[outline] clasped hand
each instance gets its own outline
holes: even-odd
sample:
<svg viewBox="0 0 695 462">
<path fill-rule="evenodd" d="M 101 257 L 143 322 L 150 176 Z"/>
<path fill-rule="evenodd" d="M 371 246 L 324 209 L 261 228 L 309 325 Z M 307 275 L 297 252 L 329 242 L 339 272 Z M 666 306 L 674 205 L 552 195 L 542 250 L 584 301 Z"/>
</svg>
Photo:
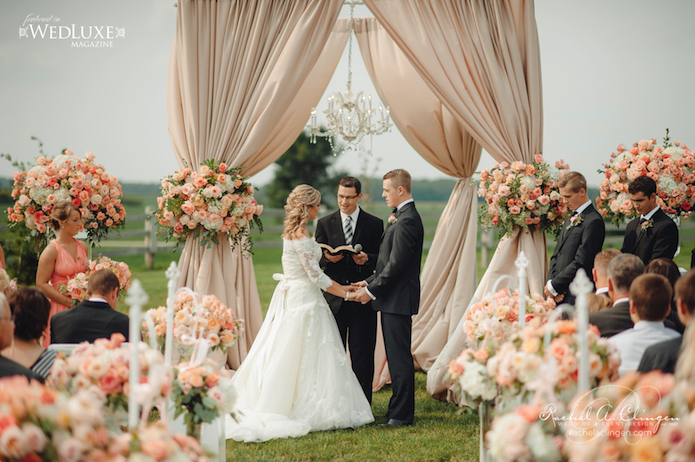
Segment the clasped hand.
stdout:
<svg viewBox="0 0 695 462">
<path fill-rule="evenodd" d="M 564 298 L 564 294 L 559 294 L 556 296 L 552 295 L 552 293 L 548 290 L 547 285 L 544 289 L 544 293 L 546 296 L 547 297 L 552 298 L 556 303 L 560 303 Z"/>
<path fill-rule="evenodd" d="M 359 281 L 352 284 L 352 288 L 353 287 L 355 291 L 354 293 L 353 300 L 362 304 L 365 304 L 373 300 L 372 299 L 366 290 L 367 283 L 364 281 Z"/>
</svg>

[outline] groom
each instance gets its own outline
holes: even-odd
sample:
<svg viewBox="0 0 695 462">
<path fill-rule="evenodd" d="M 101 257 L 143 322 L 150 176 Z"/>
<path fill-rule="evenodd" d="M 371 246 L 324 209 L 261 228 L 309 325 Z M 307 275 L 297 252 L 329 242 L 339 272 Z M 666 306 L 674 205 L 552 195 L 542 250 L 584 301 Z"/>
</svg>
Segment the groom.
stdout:
<svg viewBox="0 0 695 462">
<path fill-rule="evenodd" d="M 356 300 L 365 303 L 371 301 L 374 309 L 381 312 L 381 321 L 387 359 L 391 376 L 393 394 L 388 407 L 386 425 L 394 427 L 405 425 L 412 425 L 414 416 L 414 366 L 411 350 L 412 315 L 417 314 L 420 300 L 420 283 L 419 276 L 423 246 L 424 228 L 412 198 L 410 174 L 406 170 L 397 169 L 389 172 L 383 177 L 383 191 L 382 196 L 393 210 L 381 240 L 375 274 L 358 284 L 362 287 L 356 292 Z"/>
</svg>

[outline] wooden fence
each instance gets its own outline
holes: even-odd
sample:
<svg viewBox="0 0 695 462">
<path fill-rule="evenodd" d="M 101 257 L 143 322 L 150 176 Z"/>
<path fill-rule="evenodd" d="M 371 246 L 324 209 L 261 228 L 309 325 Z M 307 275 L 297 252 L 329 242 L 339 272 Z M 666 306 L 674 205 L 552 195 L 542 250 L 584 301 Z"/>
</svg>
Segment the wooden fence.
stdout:
<svg viewBox="0 0 695 462">
<path fill-rule="evenodd" d="M 101 246 L 95 247 L 92 251 L 111 257 L 138 255 L 144 255 L 146 267 L 150 269 L 154 267 L 155 254 L 164 251 L 171 251 L 176 244 L 172 242 L 159 241 L 157 237 L 158 226 L 155 221 L 146 219 L 153 211 L 153 207 L 146 207 L 144 214 L 136 214 L 128 215 L 128 219 L 134 221 L 144 220 L 144 230 L 121 231 L 118 236 L 114 236 L 102 242 Z M 487 266 L 494 250 L 499 242 L 496 230 L 487 231 L 478 225 L 477 246 L 481 253 L 481 261 L 483 266 Z M 695 244 L 695 221 L 687 220 L 680 225 L 681 252 L 689 252 Z M 612 224 L 606 224 L 606 235 L 604 247 L 621 247 L 625 226 L 619 228 Z M 254 248 L 282 248 L 282 243 L 280 239 L 254 241 Z M 262 217 L 284 217 L 284 209 L 265 209 Z M 264 232 L 272 234 L 281 234 L 283 229 L 282 225 L 265 225 Z M 432 236 L 435 232 L 437 227 L 425 227 L 425 234 Z M 555 243 L 554 238 L 548 237 L 548 248 L 554 247 Z M 430 248 L 432 241 L 427 239 L 423 244 L 426 249 Z M 322 210 L 319 216 L 324 216 L 333 212 Z M 0 224 L 0 233 L 6 232 L 6 226 Z M 430 215 L 422 218 L 438 219 L 438 216 Z M 308 230 L 313 234 L 314 229 Z"/>
</svg>

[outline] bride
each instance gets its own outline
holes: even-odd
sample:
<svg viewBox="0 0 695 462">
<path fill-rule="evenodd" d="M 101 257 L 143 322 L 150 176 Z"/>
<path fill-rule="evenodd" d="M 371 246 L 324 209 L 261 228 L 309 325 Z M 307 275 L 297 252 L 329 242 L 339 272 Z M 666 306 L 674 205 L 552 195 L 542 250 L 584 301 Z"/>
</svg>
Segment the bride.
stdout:
<svg viewBox="0 0 695 462">
<path fill-rule="evenodd" d="M 320 248 L 305 229 L 308 221 L 317 218 L 321 194 L 309 185 L 299 185 L 288 196 L 284 223 L 282 264 L 284 275 L 273 275 L 275 279 L 280 281 L 276 288 L 263 324 L 248 355 L 232 379 L 238 395 L 236 406 L 238 423 L 227 416 L 227 438 L 247 442 L 261 442 L 276 438 L 299 437 L 313 431 L 360 426 L 374 421 L 370 406 L 348 362 L 340 335 L 329 307 L 322 294 L 322 290 L 349 300 L 353 296 L 350 286 L 341 286 L 323 273 L 318 264 L 321 254 Z"/>
</svg>

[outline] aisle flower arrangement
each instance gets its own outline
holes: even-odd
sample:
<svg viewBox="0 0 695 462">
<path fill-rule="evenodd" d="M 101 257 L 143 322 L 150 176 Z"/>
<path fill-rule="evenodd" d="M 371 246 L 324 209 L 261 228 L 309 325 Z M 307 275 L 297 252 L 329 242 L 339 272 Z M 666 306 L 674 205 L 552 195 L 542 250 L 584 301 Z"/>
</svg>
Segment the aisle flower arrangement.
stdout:
<svg viewBox="0 0 695 462">
<path fill-rule="evenodd" d="M 511 292 L 508 288 L 497 291 L 494 295 L 488 293 L 478 302 L 472 305 L 465 313 L 463 328 L 469 345 L 476 346 L 486 339 L 499 344 L 510 339 L 518 330 L 519 325 L 518 320 L 519 310 L 518 291 Z M 536 318 L 540 318 L 541 324 L 545 322 L 556 306 L 555 302 L 550 298 L 545 298 L 540 294 L 533 294 L 532 296 L 526 295 L 525 319 L 527 323 Z"/>
<path fill-rule="evenodd" d="M 201 245 L 211 246 L 219 243 L 218 234 L 227 235 L 233 248 L 241 243 L 244 251 L 250 251 L 252 244 L 249 233 L 250 229 L 255 225 L 262 229 L 260 217 L 264 206 L 257 204 L 254 195 L 254 187 L 238 174 L 243 167 L 230 168 L 225 164 L 210 159 L 203 162 L 198 173 L 188 168 L 183 168 L 162 180 L 161 185 L 162 196 L 158 198 L 158 210 L 154 214 L 160 225 L 164 227 L 166 239 L 175 239 L 179 242 L 185 242 L 189 236 L 196 238 L 201 237 Z"/>
<path fill-rule="evenodd" d="M 488 229 L 495 227 L 500 228 L 500 235 L 509 235 L 515 226 L 546 232 L 556 235 L 561 229 L 562 223 L 568 211 L 567 207 L 562 201 L 558 190 L 557 181 L 565 172 L 569 170 L 569 166 L 561 160 L 552 167 L 545 162 L 541 154 L 534 156 L 533 162 L 528 164 L 518 161 L 510 163 L 495 163 L 492 168 L 483 170 L 480 174 L 479 196 L 485 198 L 485 203 L 480 207 L 479 222 Z"/>
<path fill-rule="evenodd" d="M 243 320 L 239 319 L 230 308 L 224 306 L 216 296 L 212 295 L 201 296 L 190 291 L 180 291 L 176 296 L 174 301 L 173 342 L 184 360 L 190 359 L 193 344 L 197 338 L 204 338 L 209 342 L 211 351 L 219 350 L 226 353 L 227 349 L 234 343 L 243 330 Z M 166 306 L 149 309 L 145 316 L 151 316 L 153 320 L 158 343 L 163 351 L 166 334 Z M 143 338 L 148 338 L 149 334 L 146 322 L 142 322 Z"/>
<path fill-rule="evenodd" d="M 550 419 L 548 413 L 548 403 L 541 399 L 530 404 L 524 404 L 511 411 L 497 416 L 493 419 L 490 430 L 485 434 L 485 442 L 489 452 L 493 459 L 500 462 L 531 461 L 558 462 L 564 459 L 561 452 L 563 448 L 564 440 L 563 428 Z M 558 409 L 554 407 L 556 415 L 565 415 L 564 408 Z"/>
<path fill-rule="evenodd" d="M 123 262 L 118 262 L 104 256 L 101 256 L 89 262 L 89 266 L 86 272 L 81 272 L 69 277 L 67 283 L 58 285 L 58 290 L 65 295 L 75 300 L 83 301 L 86 298 L 89 279 L 90 274 L 101 269 L 107 269 L 113 272 L 118 277 L 120 288 L 119 294 L 122 298 L 130 287 L 132 274 L 127 264 Z"/>
<path fill-rule="evenodd" d="M 85 342 L 79 344 L 67 358 L 57 357 L 47 380 L 47 384 L 54 389 L 73 394 L 81 389 L 95 388 L 105 395 L 105 406 L 115 414 L 127 411 L 130 388 L 129 378 L 130 370 L 130 345 L 125 346 L 121 345 L 125 338 L 121 333 L 112 334 L 111 339 L 98 339 L 92 344 Z M 139 342 L 140 356 L 139 363 L 141 371 L 141 385 L 146 384 L 148 379 L 148 371 L 151 365 L 162 362 L 160 352 L 149 349 L 145 343 Z M 156 397 L 164 399 L 169 396 L 171 388 L 171 380 L 159 380 L 159 390 L 154 390 Z"/>
<path fill-rule="evenodd" d="M 658 461 L 684 461 L 693 459 L 695 447 L 695 386 L 684 381 L 675 384 L 673 375 L 656 371 L 642 375 L 632 373 L 622 377 L 615 383 L 598 389 L 592 394 L 577 396 L 565 413 L 556 413 L 557 417 L 564 418 L 564 431 L 563 452 L 567 460 L 574 462 L 599 462 Z"/>
<path fill-rule="evenodd" d="M 184 422 L 187 428 L 187 435 L 200 439 L 200 427 L 202 423 L 210 423 L 220 415 L 232 414 L 236 397 L 235 390 L 231 383 L 231 374 L 225 369 L 219 369 L 213 361 L 206 359 L 200 364 L 185 362 L 175 366 L 175 377 L 171 394 L 171 399 L 175 404 L 175 418 L 184 413 Z"/>
<path fill-rule="evenodd" d="M 544 387 L 558 395 L 561 401 L 566 402 L 573 396 L 577 388 L 579 357 L 579 338 L 575 321 L 558 321 L 552 324 L 541 325 L 541 319 L 537 316 L 523 329 L 512 335 L 511 339 L 501 344 L 487 342 L 477 351 L 467 348 L 449 366 L 448 375 L 468 403 L 478 403 L 494 400 L 503 408 L 514 402 L 519 403 L 529 402 L 536 390 Z M 590 381 L 594 386 L 616 380 L 620 361 L 619 353 L 613 344 L 601 337 L 593 329 L 588 332 L 589 347 Z M 550 340 L 547 350 L 544 344 L 546 330 L 550 330 Z"/>
<path fill-rule="evenodd" d="M 45 242 L 53 232 L 49 225 L 51 211 L 57 203 L 67 200 L 72 201 L 80 210 L 88 239 L 93 242 L 98 242 L 106 236 L 110 230 L 122 228 L 125 224 L 126 211 L 121 202 L 122 190 L 117 178 L 105 172 L 104 166 L 94 161 L 95 157 L 93 153 L 87 152 L 84 160 L 76 157 L 70 149 L 65 149 L 62 154 L 54 158 L 38 157 L 36 166 L 27 171 L 15 172 L 12 198 L 16 201 L 13 207 L 7 209 L 8 217 L 11 227 L 23 223 Z"/>
<path fill-rule="evenodd" d="M 200 445 L 195 439 L 182 435 L 173 435 L 161 426 L 155 424 L 141 428 L 131 433 L 110 432 L 107 427 L 103 411 L 106 398 L 104 392 L 93 386 L 82 388 L 71 394 L 63 393 L 34 381 L 30 383 L 21 376 L 0 379 L 0 460 L 15 462 L 85 462 L 162 461 L 166 462 L 185 461 L 205 462 L 209 461 Z"/>
<path fill-rule="evenodd" d="M 606 170 L 598 170 L 606 176 L 601 182 L 597 206 L 602 216 L 610 218 L 613 223 L 620 223 L 637 215 L 633 207 L 628 190 L 629 183 L 639 176 L 646 175 L 657 181 L 657 201 L 664 212 L 674 217 L 688 217 L 692 214 L 695 203 L 695 154 L 680 142 L 670 143 L 667 135 L 662 146 L 657 146 L 655 139 L 637 141 L 629 150 L 622 144 L 618 146 L 617 152 L 612 153 L 609 163 L 604 166 Z"/>
</svg>

